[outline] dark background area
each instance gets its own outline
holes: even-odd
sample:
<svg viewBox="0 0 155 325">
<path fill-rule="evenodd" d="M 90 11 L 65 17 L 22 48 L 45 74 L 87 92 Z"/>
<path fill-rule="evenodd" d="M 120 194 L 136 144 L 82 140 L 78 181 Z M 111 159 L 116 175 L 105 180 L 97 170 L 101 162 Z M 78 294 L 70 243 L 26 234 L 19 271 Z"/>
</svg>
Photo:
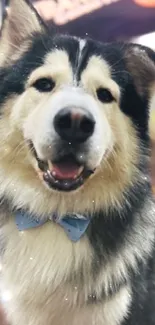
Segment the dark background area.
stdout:
<svg viewBox="0 0 155 325">
<path fill-rule="evenodd" d="M 68 34 L 84 37 L 87 33 L 89 37 L 91 37 L 103 41 L 112 41 L 124 39 L 128 39 L 134 36 L 145 34 L 150 32 L 155 31 L 155 6 L 151 8 L 143 7 L 138 5 L 132 0 L 119 0 L 121 1 L 104 6 L 98 10 L 95 11 L 90 14 L 82 16 L 82 17 L 66 24 L 55 28 L 61 32 L 70 33 Z M 44 2 L 42 7 L 42 11 L 45 12 L 46 17 L 46 8 Z M 41 0 L 33 0 L 33 4 L 41 3 Z M 50 19 L 48 22 L 51 23 Z M 48 0 L 49 2 L 52 0 Z"/>
</svg>

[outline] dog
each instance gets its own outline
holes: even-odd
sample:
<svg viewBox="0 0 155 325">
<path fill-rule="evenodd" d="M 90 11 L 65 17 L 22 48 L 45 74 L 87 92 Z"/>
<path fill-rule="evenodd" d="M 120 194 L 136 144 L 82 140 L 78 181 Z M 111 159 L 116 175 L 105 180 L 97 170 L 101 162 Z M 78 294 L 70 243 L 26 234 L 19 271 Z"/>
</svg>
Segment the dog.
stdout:
<svg viewBox="0 0 155 325">
<path fill-rule="evenodd" d="M 149 115 L 154 99 L 155 87 L 155 53 L 150 49 L 136 44 L 116 43 L 102 43 L 89 39 L 82 39 L 65 35 L 56 35 L 43 21 L 27 0 L 10 0 L 9 12 L 5 17 L 1 33 L 0 50 L 0 196 L 1 231 L 0 236 L 1 258 L 1 299 L 10 325 L 150 325 L 155 325 L 155 206 L 151 190 L 150 172 Z"/>
</svg>

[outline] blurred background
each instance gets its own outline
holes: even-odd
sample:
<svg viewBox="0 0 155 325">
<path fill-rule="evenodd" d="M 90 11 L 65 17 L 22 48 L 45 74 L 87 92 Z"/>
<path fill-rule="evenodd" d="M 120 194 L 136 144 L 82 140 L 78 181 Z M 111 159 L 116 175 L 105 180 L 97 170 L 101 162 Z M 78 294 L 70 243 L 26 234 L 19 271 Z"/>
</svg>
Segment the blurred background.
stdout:
<svg viewBox="0 0 155 325">
<path fill-rule="evenodd" d="M 32 0 L 33 5 L 36 7 L 42 17 L 50 24 L 52 23 L 54 31 L 66 33 L 82 37 L 90 37 L 105 42 L 121 40 L 126 41 L 130 41 L 142 44 L 150 47 L 155 51 L 155 0 Z M 155 194 L 155 105 L 150 114 L 150 130 L 152 142 L 151 177 L 152 175 L 152 187 Z M 0 0 L 0 26 L 1 24 L 1 20 L 5 5 L 8 5 L 8 1 Z M 2 318 L 0 321 L 0 325 L 4 324 Z"/>
</svg>

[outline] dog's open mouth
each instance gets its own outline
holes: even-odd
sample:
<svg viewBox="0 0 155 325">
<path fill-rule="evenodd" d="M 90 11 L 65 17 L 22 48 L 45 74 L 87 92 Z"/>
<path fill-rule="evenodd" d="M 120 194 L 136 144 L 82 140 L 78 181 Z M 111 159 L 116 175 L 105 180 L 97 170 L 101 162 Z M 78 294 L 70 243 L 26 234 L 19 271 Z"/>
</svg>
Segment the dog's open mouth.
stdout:
<svg viewBox="0 0 155 325">
<path fill-rule="evenodd" d="M 58 190 L 69 191 L 74 190 L 81 186 L 84 182 L 84 181 L 89 175 L 84 167 L 79 165 L 69 157 L 65 157 L 64 159 L 59 162 L 52 164 L 49 160 L 48 163 L 48 167 L 43 176 L 44 179 L 49 186 Z"/>
<path fill-rule="evenodd" d="M 84 184 L 85 180 L 95 171 L 89 169 L 84 165 L 80 165 L 77 161 L 75 157 L 72 155 L 67 155 L 60 159 L 53 162 L 51 160 L 45 161 L 40 160 L 38 157 L 35 149 L 32 150 L 32 143 L 31 145 L 31 151 L 33 152 L 36 159 L 38 163 L 39 170 L 39 174 L 41 174 L 43 179 L 50 188 L 61 191 L 70 191 L 75 190 Z"/>
</svg>

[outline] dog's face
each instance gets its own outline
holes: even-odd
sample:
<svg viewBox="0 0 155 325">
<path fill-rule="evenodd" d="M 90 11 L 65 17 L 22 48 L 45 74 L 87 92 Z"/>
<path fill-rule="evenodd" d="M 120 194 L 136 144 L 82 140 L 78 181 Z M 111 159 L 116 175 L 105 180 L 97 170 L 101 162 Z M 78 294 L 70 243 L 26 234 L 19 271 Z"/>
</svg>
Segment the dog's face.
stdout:
<svg viewBox="0 0 155 325">
<path fill-rule="evenodd" d="M 113 110 L 117 110 L 120 94 L 118 85 L 111 79 L 108 64 L 98 56 L 92 54 L 86 63 L 85 61 L 89 48 L 85 41 L 81 41 L 74 39 L 67 39 L 56 38 L 56 47 L 51 41 L 49 53 L 44 53 L 42 58 L 43 62 L 41 66 L 33 70 L 26 81 L 26 85 L 25 90 L 16 103 L 12 111 L 12 117 L 16 119 L 15 124 L 20 130 L 25 141 L 30 148 L 34 159 L 34 165 L 43 184 L 53 190 L 66 191 L 70 191 L 78 189 L 86 182 L 88 178 L 98 170 L 101 164 L 112 150 L 115 144 L 114 135 L 110 123 L 111 115 Z M 70 46 L 74 47 L 70 52 Z"/>
<path fill-rule="evenodd" d="M 0 132 L 2 140 L 1 153 L 1 181 L 4 185 L 3 191 L 8 193 L 17 205 L 23 205 L 20 192 L 27 190 L 39 200 L 45 200 L 50 209 L 51 199 L 55 200 L 58 208 L 60 198 L 69 204 L 64 209 L 75 209 L 75 201 L 85 196 L 81 207 L 92 210 L 95 202 L 97 206 L 102 205 L 105 199 L 107 206 L 120 200 L 124 193 L 138 173 L 140 139 L 147 140 L 147 132 L 148 101 L 150 97 L 155 74 L 154 66 L 145 50 L 138 47 L 118 44 L 103 44 L 88 40 L 81 40 L 76 38 L 64 36 L 52 36 L 29 5 L 25 0 L 16 1 L 11 1 L 11 6 L 2 31 L 1 50 L 1 76 L 0 97 L 2 118 L 0 122 Z M 3 180 L 7 173 L 8 182 Z M 12 183 L 16 187 L 12 191 Z"/>
</svg>

